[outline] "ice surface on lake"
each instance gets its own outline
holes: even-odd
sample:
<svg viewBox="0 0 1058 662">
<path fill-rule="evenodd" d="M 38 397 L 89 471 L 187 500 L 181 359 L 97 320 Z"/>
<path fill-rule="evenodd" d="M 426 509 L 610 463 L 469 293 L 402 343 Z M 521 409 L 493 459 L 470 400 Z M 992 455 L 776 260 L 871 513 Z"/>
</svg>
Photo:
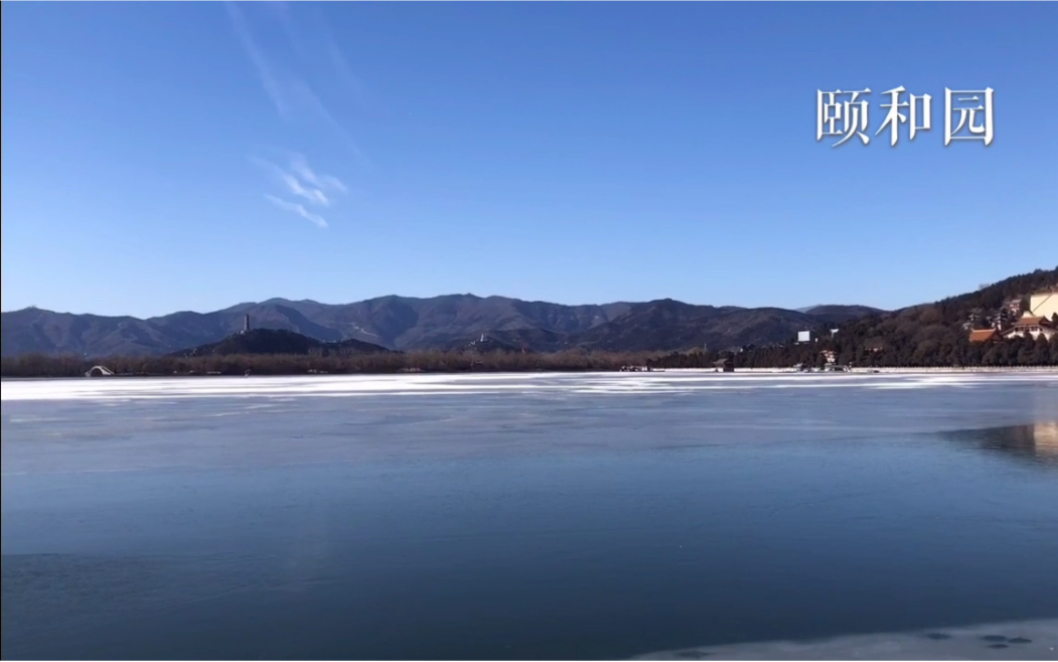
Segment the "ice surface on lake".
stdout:
<svg viewBox="0 0 1058 662">
<path fill-rule="evenodd" d="M 638 656 L 640 660 L 1058 660 L 1058 620 L 1034 621 L 998 623 L 956 628 L 936 628 L 919 632 L 858 635 L 811 641 L 784 641 L 751 643 L 677 650 Z"/>
<path fill-rule="evenodd" d="M 54 380 L 11 380 L 0 383 L 0 400 L 5 401 L 28 400 L 107 400 L 225 396 L 234 397 L 278 397 L 305 396 L 332 397 L 378 395 L 425 395 L 440 394 L 477 395 L 502 393 L 615 394 L 693 393 L 699 391 L 719 391 L 773 389 L 909 389 L 948 388 L 1034 383 L 1058 384 L 1058 373 L 1038 372 L 1008 373 L 833 373 L 795 374 L 783 372 L 718 373 L 706 371 L 670 371 L 647 373 L 531 373 L 364 376 L 122 378 L 89 378 Z"/>
<path fill-rule="evenodd" d="M 650 654 L 667 659 L 1051 659 L 1058 604 L 1058 374 L 1046 372 L 825 374 L 670 371 L 642 373 L 254 377 L 112 378 L 2 381 L 2 649 L 4 659 L 616 659 Z"/>
</svg>

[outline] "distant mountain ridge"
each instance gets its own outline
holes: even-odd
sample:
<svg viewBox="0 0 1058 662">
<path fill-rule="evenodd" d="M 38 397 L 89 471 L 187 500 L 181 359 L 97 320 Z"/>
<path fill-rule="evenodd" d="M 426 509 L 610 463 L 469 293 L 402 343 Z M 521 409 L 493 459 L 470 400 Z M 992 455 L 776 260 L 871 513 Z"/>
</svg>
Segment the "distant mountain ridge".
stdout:
<svg viewBox="0 0 1058 662">
<path fill-rule="evenodd" d="M 885 312 L 877 309 L 865 306 L 855 305 L 826 304 L 813 306 L 803 309 L 799 309 L 799 311 L 813 316 L 818 317 L 822 320 L 830 323 L 839 324 L 878 313 Z"/>
<path fill-rule="evenodd" d="M 484 335 L 505 346 L 536 351 L 553 351 L 575 347 L 612 350 L 666 350 L 705 345 L 723 347 L 781 342 L 797 331 L 883 311 L 861 306 L 826 306 L 817 312 L 803 312 L 774 308 L 715 307 L 687 304 L 669 299 L 639 303 L 618 302 L 598 305 L 567 305 L 494 296 L 480 297 L 468 293 L 424 298 L 386 296 L 348 304 L 325 304 L 309 300 L 272 299 L 258 303 L 244 303 L 209 313 L 184 311 L 146 319 L 60 313 L 34 308 L 2 313 L 2 352 L 5 357 L 36 353 L 51 355 L 71 354 L 92 356 L 169 354 L 217 342 L 240 331 L 248 314 L 253 328 L 289 330 L 326 343 L 355 340 L 395 350 L 452 349 L 466 346 Z"/>
</svg>

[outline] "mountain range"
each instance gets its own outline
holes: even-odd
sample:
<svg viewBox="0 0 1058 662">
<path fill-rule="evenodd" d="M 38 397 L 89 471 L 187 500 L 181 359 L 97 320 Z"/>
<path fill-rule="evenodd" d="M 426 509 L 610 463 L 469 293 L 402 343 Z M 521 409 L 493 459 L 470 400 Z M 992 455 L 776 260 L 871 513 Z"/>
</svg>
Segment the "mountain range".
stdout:
<svg viewBox="0 0 1058 662">
<path fill-rule="evenodd" d="M 639 303 L 621 302 L 597 305 L 566 305 L 494 296 L 486 297 L 462 294 L 422 298 L 388 296 L 347 304 L 324 304 L 309 300 L 272 299 L 258 303 L 245 303 L 209 313 L 184 311 L 146 319 L 63 313 L 34 308 L 1 313 L 3 357 L 29 354 L 97 356 L 164 355 L 218 342 L 241 330 L 248 314 L 252 327 L 292 331 L 325 343 L 355 340 L 399 351 L 464 348 L 488 338 L 494 346 L 543 351 L 579 348 L 614 351 L 664 351 L 706 346 L 718 349 L 783 342 L 801 330 L 839 324 L 883 311 L 863 306 L 825 305 L 802 310 L 695 305 L 668 299 Z"/>
</svg>

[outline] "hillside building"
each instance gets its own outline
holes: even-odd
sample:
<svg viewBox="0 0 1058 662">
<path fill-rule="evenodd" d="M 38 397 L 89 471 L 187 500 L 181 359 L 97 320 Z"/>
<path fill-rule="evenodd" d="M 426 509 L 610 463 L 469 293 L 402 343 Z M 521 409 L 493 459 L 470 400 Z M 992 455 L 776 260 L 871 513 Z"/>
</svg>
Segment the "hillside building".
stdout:
<svg viewBox="0 0 1058 662">
<path fill-rule="evenodd" d="M 985 329 L 971 330 L 969 336 L 969 342 L 973 343 L 988 342 L 1001 338 L 1000 333 L 997 329 L 993 328 Z"/>
<path fill-rule="evenodd" d="M 1036 316 L 1026 311 L 1022 317 L 1012 322 L 1004 320 L 996 320 L 990 328 L 969 330 L 969 339 L 970 343 L 978 343 L 1020 338 L 1028 336 L 1035 340 L 1042 335 L 1049 342 L 1058 332 L 1058 328 L 1049 317 Z"/>
<path fill-rule="evenodd" d="M 1029 315 L 1036 317 L 1041 317 L 1050 320 L 1054 315 L 1058 315 L 1058 286 L 1048 291 L 1038 293 L 1031 295 L 1029 306 Z"/>
<path fill-rule="evenodd" d="M 1023 338 L 1028 335 L 1035 339 L 1039 338 L 1041 335 L 1049 341 L 1058 333 L 1050 319 L 1042 316 L 1036 316 L 1026 313 L 1023 317 L 1019 319 L 1008 329 L 1002 332 L 1003 338 Z"/>
</svg>

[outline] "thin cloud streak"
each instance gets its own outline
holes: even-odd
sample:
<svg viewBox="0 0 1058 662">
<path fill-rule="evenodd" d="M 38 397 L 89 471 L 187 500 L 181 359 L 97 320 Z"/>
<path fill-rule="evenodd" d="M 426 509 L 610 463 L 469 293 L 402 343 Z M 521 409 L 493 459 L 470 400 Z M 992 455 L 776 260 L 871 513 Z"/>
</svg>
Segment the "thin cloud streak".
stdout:
<svg viewBox="0 0 1058 662">
<path fill-rule="evenodd" d="M 324 34 L 324 41 L 332 64 L 345 83 L 362 107 L 366 108 L 368 104 L 366 91 L 360 79 L 353 73 L 351 68 L 343 54 L 338 46 L 331 36 L 329 30 L 326 30 Z"/>
<path fill-rule="evenodd" d="M 301 185 L 297 178 L 286 173 L 282 173 L 281 178 L 291 194 L 304 198 L 310 202 L 324 206 L 330 206 L 330 201 L 324 192 L 317 188 L 307 188 Z"/>
<path fill-rule="evenodd" d="M 304 181 L 309 184 L 325 190 L 330 189 L 336 190 L 344 193 L 348 191 L 344 183 L 335 177 L 328 175 L 319 175 L 310 168 L 304 156 L 297 154 L 292 157 L 291 170 Z"/>
<path fill-rule="evenodd" d="M 370 112 L 379 110 L 379 104 L 371 95 L 359 76 L 355 74 L 337 41 L 333 38 L 333 34 L 323 14 L 323 8 L 319 5 L 312 5 L 312 13 L 316 29 L 316 39 L 320 42 L 337 77 L 359 106 L 362 111 Z"/>
<path fill-rule="evenodd" d="M 282 199 L 275 196 L 266 194 L 264 197 L 278 208 L 297 215 L 304 219 L 309 221 L 323 229 L 328 228 L 328 223 L 323 217 L 308 210 L 302 204 L 290 202 Z"/>
<path fill-rule="evenodd" d="M 289 111 L 289 107 L 285 100 L 282 87 L 274 74 L 263 53 L 257 45 L 250 32 L 242 13 L 233 2 L 227 1 L 225 5 L 235 32 L 244 50 L 256 69 L 260 82 L 280 115 L 286 117 Z"/>
<path fill-rule="evenodd" d="M 329 66 L 342 84 L 355 100 L 362 110 L 369 111 L 373 105 L 365 86 L 352 69 L 333 36 L 319 5 L 309 5 L 307 10 L 309 17 L 311 39 L 305 39 L 297 28 L 288 3 L 281 0 L 273 0 L 269 5 L 274 9 L 274 13 L 282 24 L 289 41 L 300 58 L 305 61 L 317 60 L 321 49 Z"/>
<path fill-rule="evenodd" d="M 353 155 L 361 167 L 368 167 L 369 163 L 365 154 L 357 142 L 336 117 L 331 112 L 305 81 L 299 79 L 292 81 L 293 91 L 311 113 L 329 125 L 335 132 Z"/>
<path fill-rule="evenodd" d="M 330 206 L 332 202 L 331 198 L 327 195 L 327 191 L 335 191 L 343 193 L 349 191 L 344 183 L 334 176 L 316 173 L 309 165 L 304 156 L 296 154 L 292 157 L 289 171 L 263 159 L 257 158 L 252 159 L 254 163 L 270 172 L 276 180 L 284 185 L 288 193 L 302 198 L 315 205 Z"/>
<path fill-rule="evenodd" d="M 368 159 L 356 140 L 319 97 L 306 80 L 293 74 L 280 78 L 255 40 L 245 17 L 235 4 L 229 0 L 225 3 L 234 29 L 244 50 L 256 69 L 261 83 L 280 116 L 288 120 L 293 119 L 293 111 L 297 108 L 330 126 L 353 155 L 361 167 L 370 167 Z M 319 69 L 320 64 L 307 47 L 308 42 L 300 37 L 286 4 L 274 7 L 273 16 L 280 21 L 299 59 L 308 67 Z M 339 70 L 340 76 L 346 86 L 354 86 L 356 95 L 362 104 L 363 92 L 326 28 L 322 25 L 328 58 L 332 67 Z"/>
</svg>

